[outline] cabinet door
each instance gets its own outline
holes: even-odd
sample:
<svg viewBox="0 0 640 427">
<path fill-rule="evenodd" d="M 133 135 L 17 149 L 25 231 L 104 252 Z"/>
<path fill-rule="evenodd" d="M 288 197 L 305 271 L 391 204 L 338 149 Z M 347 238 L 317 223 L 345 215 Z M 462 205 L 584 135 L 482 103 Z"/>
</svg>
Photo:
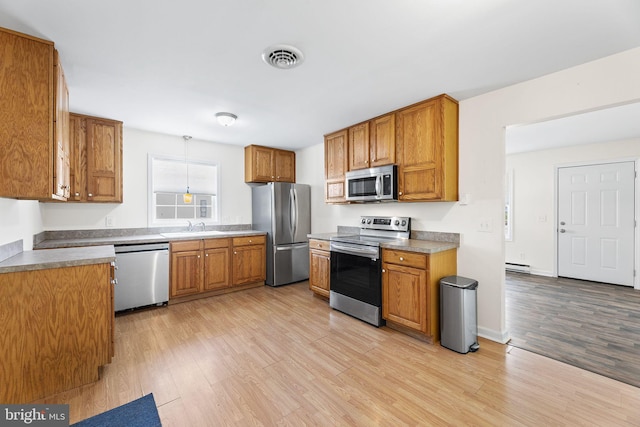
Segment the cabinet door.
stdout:
<svg viewBox="0 0 640 427">
<path fill-rule="evenodd" d="M 204 290 L 213 290 L 227 287 L 230 285 L 229 278 L 229 248 L 224 248 L 206 249 L 204 252 Z"/>
<path fill-rule="evenodd" d="M 369 121 L 349 128 L 348 133 L 349 170 L 354 170 L 368 168 L 370 167 L 369 160 L 370 155 L 369 132 Z"/>
<path fill-rule="evenodd" d="M 393 113 L 371 120 L 370 123 L 370 155 L 370 166 L 373 167 L 394 164 L 396 159 L 396 146 L 395 142 L 396 138 L 395 117 Z"/>
<path fill-rule="evenodd" d="M 310 250 L 309 256 L 310 256 L 309 286 L 311 290 L 317 294 L 327 297 L 329 297 L 330 285 L 330 253 L 326 251 L 314 250 Z"/>
<path fill-rule="evenodd" d="M 347 130 L 343 130 L 326 136 L 324 145 L 325 151 L 325 200 L 327 203 L 344 202 L 346 197 L 345 190 L 345 175 L 348 165 L 348 153 Z"/>
<path fill-rule="evenodd" d="M 426 334 L 427 330 L 427 274 L 426 270 L 384 263 L 382 280 L 383 286 L 383 318 L 397 323 Z"/>
<path fill-rule="evenodd" d="M 197 250 L 188 251 L 171 252 L 171 297 L 176 297 L 198 293 L 201 289 L 201 251 Z"/>
<path fill-rule="evenodd" d="M 56 86 L 55 97 L 55 139 L 56 147 L 54 188 L 52 193 L 65 201 L 70 195 L 70 156 L 69 133 L 69 93 L 62 66 L 60 62 L 56 50 L 55 55 Z"/>
<path fill-rule="evenodd" d="M 275 179 L 275 181 L 282 182 L 288 182 L 295 183 L 295 152 L 291 151 L 281 150 L 274 150 Z"/>
<path fill-rule="evenodd" d="M 0 151 L 2 158 L 0 165 L 0 197 L 10 197 L 30 199 L 41 199 L 52 198 L 54 183 L 54 172 L 53 167 L 57 149 L 54 132 L 55 96 L 54 53 L 53 43 L 17 33 L 9 30 L 0 29 L 0 91 L 2 100 L 0 104 Z"/>
<path fill-rule="evenodd" d="M 400 200 L 436 200 L 441 198 L 442 192 L 441 161 L 443 154 L 438 114 L 438 101 L 432 100 L 397 112 L 397 133 L 396 138 L 398 166 L 398 187 Z"/>
<path fill-rule="evenodd" d="M 251 148 L 251 159 L 250 163 L 252 171 L 251 172 L 252 177 L 251 182 L 267 182 L 274 181 L 275 176 L 273 168 L 273 149 L 267 147 L 253 146 Z"/>
<path fill-rule="evenodd" d="M 70 163 L 70 196 L 69 200 L 80 201 L 87 199 L 87 162 L 86 139 L 86 121 L 83 116 L 71 113 L 70 112 L 69 117 Z"/>
<path fill-rule="evenodd" d="M 86 118 L 87 169 L 87 200 L 97 202 L 122 202 L 122 123 L 114 121 L 95 118 Z"/>
<path fill-rule="evenodd" d="M 232 267 L 232 285 L 239 285 L 262 281 L 266 280 L 266 270 L 265 249 L 265 245 L 250 245 L 248 246 L 234 246 L 233 250 Z"/>
</svg>

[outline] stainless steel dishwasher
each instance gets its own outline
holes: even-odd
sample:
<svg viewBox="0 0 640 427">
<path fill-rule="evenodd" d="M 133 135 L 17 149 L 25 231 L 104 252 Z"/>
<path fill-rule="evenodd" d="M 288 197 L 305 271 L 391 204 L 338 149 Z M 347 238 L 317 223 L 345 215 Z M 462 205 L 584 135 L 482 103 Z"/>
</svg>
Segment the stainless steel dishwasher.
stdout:
<svg viewBox="0 0 640 427">
<path fill-rule="evenodd" d="M 114 299 L 116 312 L 150 305 L 161 305 L 169 301 L 169 243 L 150 243 L 148 244 L 120 245 L 115 246 L 116 260 L 115 276 L 117 281 L 115 287 Z"/>
</svg>

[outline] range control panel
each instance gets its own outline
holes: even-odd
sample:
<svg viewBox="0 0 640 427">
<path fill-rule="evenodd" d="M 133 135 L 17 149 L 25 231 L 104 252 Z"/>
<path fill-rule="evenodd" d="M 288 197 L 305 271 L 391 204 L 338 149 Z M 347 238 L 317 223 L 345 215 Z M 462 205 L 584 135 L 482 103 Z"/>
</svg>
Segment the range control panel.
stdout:
<svg viewBox="0 0 640 427">
<path fill-rule="evenodd" d="M 395 231 L 406 232 L 410 231 L 410 217 L 389 217 L 367 216 L 361 216 L 360 227 L 364 229 L 380 230 Z"/>
</svg>

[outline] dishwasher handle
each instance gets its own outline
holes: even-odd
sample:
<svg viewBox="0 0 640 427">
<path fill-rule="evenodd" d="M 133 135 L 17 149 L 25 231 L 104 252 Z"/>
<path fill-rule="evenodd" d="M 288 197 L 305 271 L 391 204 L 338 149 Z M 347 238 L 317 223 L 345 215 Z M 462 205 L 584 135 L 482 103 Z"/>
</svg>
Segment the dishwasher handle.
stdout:
<svg viewBox="0 0 640 427">
<path fill-rule="evenodd" d="M 114 248 L 116 254 L 123 253 L 148 252 L 151 251 L 169 251 L 169 243 L 150 243 L 148 244 L 143 244 L 121 245 L 115 245 Z"/>
</svg>

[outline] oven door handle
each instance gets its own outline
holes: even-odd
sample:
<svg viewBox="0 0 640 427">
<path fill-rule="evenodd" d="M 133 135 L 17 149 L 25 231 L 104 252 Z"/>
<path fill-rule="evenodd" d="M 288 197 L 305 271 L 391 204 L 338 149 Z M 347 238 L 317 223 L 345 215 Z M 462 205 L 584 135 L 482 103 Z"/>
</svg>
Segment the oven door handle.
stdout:
<svg viewBox="0 0 640 427">
<path fill-rule="evenodd" d="M 332 252 L 336 252 L 365 257 L 375 261 L 378 259 L 378 251 L 376 247 L 375 253 L 369 249 L 361 248 L 352 246 L 342 245 L 338 243 L 331 243 L 330 249 Z"/>
</svg>

